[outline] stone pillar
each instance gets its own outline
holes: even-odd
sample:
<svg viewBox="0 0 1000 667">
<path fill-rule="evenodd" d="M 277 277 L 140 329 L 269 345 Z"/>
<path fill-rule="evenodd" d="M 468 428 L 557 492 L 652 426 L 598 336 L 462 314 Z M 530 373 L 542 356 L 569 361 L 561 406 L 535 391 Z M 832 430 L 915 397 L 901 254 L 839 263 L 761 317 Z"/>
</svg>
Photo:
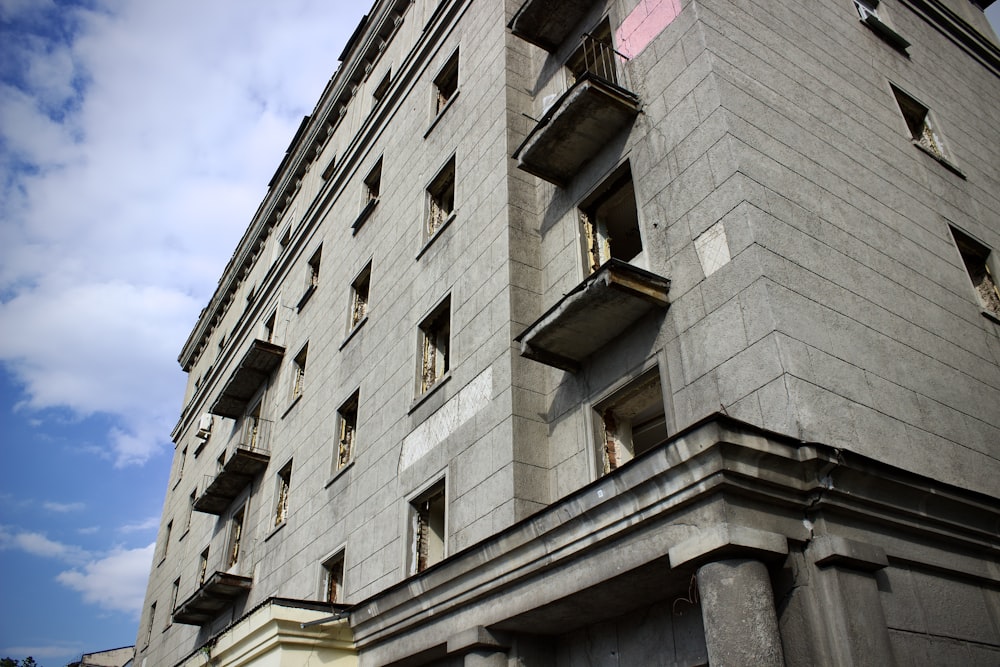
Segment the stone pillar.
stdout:
<svg viewBox="0 0 1000 667">
<path fill-rule="evenodd" d="M 772 586 L 766 566 L 758 560 L 746 559 L 732 559 L 706 563 L 698 568 L 697 577 L 709 662 L 714 667 L 753 665 L 757 667 L 783 667 L 784 659 L 775 610 Z"/>
</svg>

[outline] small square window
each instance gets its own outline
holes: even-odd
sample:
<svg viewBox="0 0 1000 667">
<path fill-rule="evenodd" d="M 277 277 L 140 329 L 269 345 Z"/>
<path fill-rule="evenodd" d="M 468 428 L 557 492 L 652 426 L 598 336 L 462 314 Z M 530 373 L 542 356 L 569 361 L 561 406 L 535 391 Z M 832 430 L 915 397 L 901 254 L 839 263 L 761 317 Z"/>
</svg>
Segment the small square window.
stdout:
<svg viewBox="0 0 1000 667">
<path fill-rule="evenodd" d="M 426 240 L 432 238 L 445 224 L 453 213 L 455 204 L 455 159 L 453 156 L 433 180 L 427 189 L 428 199 L 428 215 L 426 227 Z"/>
<path fill-rule="evenodd" d="M 445 491 L 445 481 L 441 480 L 429 490 L 411 502 L 412 559 L 410 568 L 411 574 L 420 572 L 442 560 L 446 554 L 446 517 L 447 507 Z"/>
<path fill-rule="evenodd" d="M 913 141 L 932 155 L 941 160 L 945 161 L 946 157 L 941 140 L 932 125 L 929 109 L 909 95 L 892 85 L 892 90 L 899 108 L 904 118 Z"/>
<path fill-rule="evenodd" d="M 419 326 L 421 351 L 420 385 L 420 394 L 425 393 L 444 377 L 450 368 L 450 295 L 429 314 Z"/>
<path fill-rule="evenodd" d="M 290 460 L 279 472 L 276 479 L 276 487 L 275 504 L 273 526 L 276 527 L 282 525 L 287 520 L 288 514 L 288 504 L 290 489 L 290 484 L 292 463 Z"/>
<path fill-rule="evenodd" d="M 433 81 L 435 97 L 434 102 L 434 115 L 436 116 L 441 113 L 458 90 L 459 57 L 457 50 L 447 62 Z"/>
<path fill-rule="evenodd" d="M 968 275 L 983 309 L 995 317 L 1000 318 L 1000 289 L 994 277 L 994 273 L 991 269 L 991 264 L 996 268 L 996 258 L 989 248 L 955 228 L 951 228 L 952 235 L 959 250 Z"/>
<path fill-rule="evenodd" d="M 598 434 L 599 467 L 605 475 L 667 440 L 668 436 L 664 405 L 664 399 L 658 369 L 654 367 L 594 407 Z"/>
<path fill-rule="evenodd" d="M 368 316 L 370 290 L 371 268 L 370 262 L 355 279 L 351 286 L 351 307 L 349 325 L 349 330 L 352 330 L 360 324 Z"/>
<path fill-rule="evenodd" d="M 293 368 L 291 396 L 292 400 L 299 398 L 304 392 L 304 387 L 308 347 L 307 343 L 295 357 L 293 361 Z"/>
<path fill-rule="evenodd" d="M 338 443 L 335 470 L 340 470 L 349 464 L 353 459 L 358 418 L 359 390 L 356 390 L 352 395 L 338 410 Z"/>
<path fill-rule="evenodd" d="M 343 603 L 344 561 L 344 552 L 341 552 L 322 563 L 323 575 L 322 583 L 323 589 L 323 601 L 330 603 Z"/>
</svg>

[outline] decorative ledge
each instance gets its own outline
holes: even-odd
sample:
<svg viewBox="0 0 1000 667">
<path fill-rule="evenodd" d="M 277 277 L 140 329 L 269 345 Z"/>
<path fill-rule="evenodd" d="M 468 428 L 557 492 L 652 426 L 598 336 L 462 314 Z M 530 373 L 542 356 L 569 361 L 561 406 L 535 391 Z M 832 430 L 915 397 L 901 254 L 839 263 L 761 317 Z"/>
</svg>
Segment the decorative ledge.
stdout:
<svg viewBox="0 0 1000 667">
<path fill-rule="evenodd" d="M 578 370 L 582 361 L 607 344 L 654 308 L 666 309 L 669 305 L 668 296 L 670 280 L 613 258 L 587 278 L 513 340 L 521 344 L 521 356 L 571 372 Z"/>
</svg>

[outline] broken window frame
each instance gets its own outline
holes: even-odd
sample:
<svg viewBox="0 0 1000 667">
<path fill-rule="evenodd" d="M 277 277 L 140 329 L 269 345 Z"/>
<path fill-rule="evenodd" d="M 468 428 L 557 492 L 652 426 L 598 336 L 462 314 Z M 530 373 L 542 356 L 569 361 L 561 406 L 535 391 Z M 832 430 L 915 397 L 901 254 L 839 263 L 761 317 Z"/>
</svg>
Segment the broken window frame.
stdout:
<svg viewBox="0 0 1000 667">
<path fill-rule="evenodd" d="M 995 276 L 1000 276 L 1000 261 L 995 253 L 989 247 L 957 228 L 949 226 L 953 241 L 960 254 L 965 270 L 983 314 L 1000 321 L 1000 287 Z"/>
<path fill-rule="evenodd" d="M 343 603 L 343 596 L 345 564 L 345 551 L 342 549 L 321 563 L 322 572 L 321 587 L 321 599 L 325 602 L 333 604 Z"/>
<path fill-rule="evenodd" d="M 410 524 L 411 541 L 410 574 L 418 574 L 444 559 L 448 555 L 447 542 L 447 518 L 448 514 L 446 480 L 441 478 L 416 497 L 410 501 Z"/>
<path fill-rule="evenodd" d="M 334 473 L 346 468 L 353 460 L 356 443 L 360 389 L 358 389 L 337 409 L 337 450 L 335 456 Z"/>
<path fill-rule="evenodd" d="M 610 259 L 615 258 L 645 268 L 645 245 L 643 238 L 638 206 L 635 193 L 635 184 L 631 171 L 630 164 L 627 160 L 612 171 L 581 203 L 577 209 L 581 228 L 581 238 L 588 275 L 595 272 Z M 606 205 L 615 216 L 615 229 L 630 237 L 626 243 L 616 243 L 608 224 L 609 216 L 604 213 Z M 622 197 L 627 197 L 627 189 L 631 189 L 632 196 L 626 203 L 632 204 L 628 211 L 617 201 Z M 638 252 L 628 255 L 627 251 L 638 244 Z M 629 219 L 621 221 L 623 211 Z M 624 246 L 627 252 L 620 252 Z"/>
<path fill-rule="evenodd" d="M 427 213 L 424 232 L 425 242 L 430 243 L 451 221 L 455 217 L 456 161 L 453 154 L 438 172 L 426 188 L 427 198 Z"/>
<path fill-rule="evenodd" d="M 964 175 L 951 161 L 950 153 L 936 128 L 938 124 L 930 108 L 919 101 L 911 95 L 894 85 L 890 83 L 890 87 L 898 109 L 904 121 L 912 142 L 918 149 L 930 156 L 964 179 Z"/>
<path fill-rule="evenodd" d="M 352 235 L 357 233 L 372 213 L 380 200 L 381 186 L 383 163 L 383 158 L 380 156 L 372 168 L 368 173 L 363 180 L 363 199 L 361 211 L 351 226 L 352 231 Z"/>
<path fill-rule="evenodd" d="M 451 336 L 451 320 L 450 295 L 448 295 L 421 321 L 419 328 L 420 364 L 418 374 L 418 395 L 424 395 L 439 384 L 450 372 L 452 347 Z"/>
<path fill-rule="evenodd" d="M 210 546 L 206 546 L 199 556 L 198 585 L 199 587 L 204 584 L 208 576 L 208 569 L 210 550 Z"/>
<path fill-rule="evenodd" d="M 308 343 L 306 343 L 295 356 L 292 363 L 291 389 L 290 396 L 292 401 L 298 400 L 304 393 L 305 386 L 306 368 L 308 356 Z"/>
<path fill-rule="evenodd" d="M 272 527 L 277 528 L 283 525 L 287 522 L 288 514 L 288 506 L 290 491 L 290 484 L 292 468 L 292 461 L 289 461 L 280 469 L 276 476 L 275 498 Z"/>
<path fill-rule="evenodd" d="M 436 119 L 447 109 L 452 100 L 456 97 L 459 90 L 459 51 L 457 48 L 441 68 L 433 80 L 433 109 L 432 118 Z"/>
<path fill-rule="evenodd" d="M 245 536 L 245 532 L 247 519 L 247 504 L 245 503 L 236 509 L 230 516 L 228 537 L 227 541 L 226 564 L 226 570 L 231 570 L 238 566 Z"/>
<path fill-rule="evenodd" d="M 592 404 L 593 426 L 596 448 L 597 476 L 607 475 L 633 460 L 663 444 L 670 436 L 672 428 L 667 405 L 667 395 L 658 363 L 654 364 L 614 388 Z M 637 452 L 634 425 L 661 431 L 656 435 L 656 442 L 645 442 Z M 645 417 L 636 425 L 633 416 L 623 418 L 620 411 L 624 404 L 630 412 L 635 410 L 637 399 L 646 393 L 654 395 L 640 406 L 639 414 Z"/>
<path fill-rule="evenodd" d="M 372 264 L 370 260 L 351 283 L 351 299 L 348 332 L 352 332 L 367 320 L 370 301 L 370 289 Z"/>
</svg>

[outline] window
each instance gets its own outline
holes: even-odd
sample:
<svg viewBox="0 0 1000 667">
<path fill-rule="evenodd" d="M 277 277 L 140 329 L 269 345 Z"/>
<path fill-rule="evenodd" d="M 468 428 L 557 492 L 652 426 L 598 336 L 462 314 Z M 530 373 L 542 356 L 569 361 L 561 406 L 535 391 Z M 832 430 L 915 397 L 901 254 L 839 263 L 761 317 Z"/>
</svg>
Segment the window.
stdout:
<svg viewBox="0 0 1000 667">
<path fill-rule="evenodd" d="M 455 160 L 453 156 L 433 180 L 427 189 L 428 197 L 428 215 L 426 229 L 426 239 L 430 239 L 447 223 L 454 210 L 455 198 Z"/>
<path fill-rule="evenodd" d="M 184 447 L 179 454 L 178 468 L 178 472 L 177 481 L 179 482 L 183 477 L 188 449 L 187 447 Z"/>
<path fill-rule="evenodd" d="M 240 445 L 244 449 L 255 450 L 260 448 L 264 448 L 265 441 L 264 422 L 261 418 L 261 407 L 262 401 L 258 400 L 253 404 L 244 417 L 244 425 L 242 437 Z"/>
<path fill-rule="evenodd" d="M 361 211 L 358 217 L 352 225 L 352 233 L 356 234 L 361 227 L 372 213 L 379 200 L 381 183 L 382 169 L 382 158 L 379 158 L 375 165 L 364 179 L 364 203 Z"/>
<path fill-rule="evenodd" d="M 435 78 L 433 82 L 434 90 L 434 115 L 436 116 L 442 112 L 458 90 L 459 57 L 457 50 L 450 58 Z"/>
<path fill-rule="evenodd" d="M 323 573 L 322 585 L 323 587 L 323 601 L 330 603 L 343 603 L 344 552 L 341 552 L 322 563 Z"/>
<path fill-rule="evenodd" d="M 354 449 L 357 425 L 359 398 L 359 390 L 356 390 L 352 395 L 338 410 L 338 445 L 335 470 L 340 470 L 352 461 Z"/>
<path fill-rule="evenodd" d="M 219 340 L 217 344 L 217 352 L 216 359 L 219 359 L 222 355 L 224 351 L 226 340 L 226 335 L 224 331 L 221 335 Z"/>
<path fill-rule="evenodd" d="M 313 254 L 307 262 L 306 283 L 304 292 L 297 305 L 297 309 L 301 310 L 317 288 L 319 283 L 322 249 L 321 245 Z"/>
<path fill-rule="evenodd" d="M 169 610 L 172 612 L 176 607 L 179 593 L 180 583 L 180 578 L 176 578 L 172 583 L 170 603 Z"/>
<path fill-rule="evenodd" d="M 580 216 L 589 269 L 592 273 L 611 258 L 640 265 L 644 263 L 642 257 L 643 247 L 639 226 L 634 187 L 629 165 L 627 161 L 611 175 L 580 207 Z"/>
<path fill-rule="evenodd" d="M 243 536 L 246 511 L 246 506 L 244 505 L 237 510 L 231 517 L 230 526 L 229 545 L 227 553 L 227 569 L 232 568 L 238 564 Z"/>
<path fill-rule="evenodd" d="M 274 249 L 272 260 L 272 264 L 275 263 L 289 245 L 291 241 L 291 226 L 290 224 L 285 227 L 278 240 L 278 242 Z"/>
<path fill-rule="evenodd" d="M 572 85 L 587 75 L 601 79 L 613 84 L 618 85 L 618 78 L 616 58 L 609 21 L 605 19 L 601 24 L 582 37 L 582 44 L 569 58 L 566 62 L 566 70 L 568 74 L 568 84 Z"/>
<path fill-rule="evenodd" d="M 890 27 L 878 10 L 880 0 L 854 0 L 854 4 L 862 22 L 878 36 L 896 49 L 904 52 L 911 45 L 906 39 Z"/>
<path fill-rule="evenodd" d="M 435 308 L 419 326 L 420 334 L 421 357 L 420 380 L 420 393 L 426 392 L 445 376 L 449 369 L 450 345 L 450 295 Z"/>
<path fill-rule="evenodd" d="M 278 473 L 276 483 L 276 495 L 273 526 L 276 527 L 281 525 L 286 521 L 288 513 L 288 501 L 290 488 L 291 468 L 292 464 L 290 460 Z"/>
<path fill-rule="evenodd" d="M 942 142 L 932 126 L 929 109 L 906 93 L 892 85 L 892 90 L 899 108 L 905 120 L 912 139 L 919 146 L 941 161 L 945 159 Z"/>
<path fill-rule="evenodd" d="M 209 551 L 211 547 L 206 547 L 200 555 L 199 559 L 198 582 L 199 587 L 204 584 L 208 575 Z"/>
<path fill-rule="evenodd" d="M 265 342 L 273 343 L 275 339 L 276 311 L 271 313 L 271 314 L 264 323 L 264 329 L 263 333 Z"/>
<path fill-rule="evenodd" d="M 411 573 L 420 572 L 440 561 L 444 558 L 446 550 L 446 508 L 445 483 L 442 479 L 429 490 L 411 503 L 412 527 L 412 554 Z"/>
<path fill-rule="evenodd" d="M 161 554 L 161 560 L 166 558 L 169 550 L 169 546 L 172 533 L 173 525 L 173 521 L 171 520 L 166 524 L 164 537 L 162 549 Z"/>
<path fill-rule="evenodd" d="M 998 268 L 995 254 L 987 247 L 955 228 L 951 228 L 951 233 L 959 250 L 968 275 L 983 309 L 994 316 L 1000 319 L 1000 290 L 994 276 L 994 270 Z"/>
<path fill-rule="evenodd" d="M 195 504 L 197 500 L 197 490 L 193 490 L 189 496 L 189 501 L 185 523 L 185 533 L 189 530 L 191 524 L 194 511 Z"/>
<path fill-rule="evenodd" d="M 606 474 L 665 441 L 668 436 L 664 406 L 664 399 L 660 381 L 658 368 L 654 367 L 643 374 L 607 399 L 595 405 L 599 447 L 599 468 Z"/>
<path fill-rule="evenodd" d="M 389 88 L 391 81 L 391 70 L 388 70 L 373 92 L 373 105 L 376 106 L 383 100 Z"/>
<path fill-rule="evenodd" d="M 351 301 L 350 324 L 349 329 L 352 330 L 365 320 L 368 314 L 371 270 L 371 263 L 369 263 L 355 279 L 351 286 Z"/>
<path fill-rule="evenodd" d="M 305 377 L 306 366 L 308 347 L 307 343 L 295 357 L 293 361 L 293 372 L 291 397 L 293 400 L 298 398 L 303 394 Z"/>
<path fill-rule="evenodd" d="M 145 641 L 145 645 L 149 646 L 148 645 L 150 642 L 154 625 L 156 610 L 156 602 L 153 602 L 150 606 L 149 611 L 149 615 L 147 628 Z"/>
</svg>

